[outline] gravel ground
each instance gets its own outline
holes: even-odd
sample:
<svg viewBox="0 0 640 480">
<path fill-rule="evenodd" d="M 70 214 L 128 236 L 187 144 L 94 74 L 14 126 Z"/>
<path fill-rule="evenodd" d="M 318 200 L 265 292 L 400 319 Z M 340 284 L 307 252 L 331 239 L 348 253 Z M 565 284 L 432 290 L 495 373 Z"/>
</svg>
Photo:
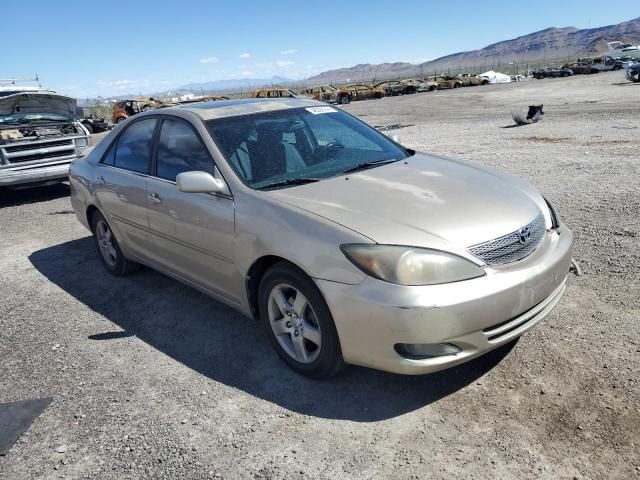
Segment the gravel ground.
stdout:
<svg viewBox="0 0 640 480">
<path fill-rule="evenodd" d="M 102 269 L 90 238 L 71 212 L 66 185 L 0 194 L 0 402 L 52 395 L 53 403 L 0 462 L 1 479 L 162 479 L 297 479 L 404 479 L 497 478 L 640 479 L 640 337 L 639 333 L 640 225 L 640 86 L 625 82 L 620 72 L 598 75 L 472 88 L 355 103 L 345 108 L 376 126 L 405 125 L 399 131 L 406 145 L 428 151 L 480 161 L 529 179 L 553 202 L 576 236 L 575 253 L 585 272 L 582 277 L 571 276 L 566 294 L 554 313 L 518 342 L 459 368 L 423 377 L 404 377 L 353 367 L 330 381 L 319 384 L 296 375 L 281 363 L 256 324 L 200 293 L 147 269 L 125 279 L 111 277 Z M 511 108 L 543 103 L 547 116 L 538 124 L 511 129 Z"/>
</svg>

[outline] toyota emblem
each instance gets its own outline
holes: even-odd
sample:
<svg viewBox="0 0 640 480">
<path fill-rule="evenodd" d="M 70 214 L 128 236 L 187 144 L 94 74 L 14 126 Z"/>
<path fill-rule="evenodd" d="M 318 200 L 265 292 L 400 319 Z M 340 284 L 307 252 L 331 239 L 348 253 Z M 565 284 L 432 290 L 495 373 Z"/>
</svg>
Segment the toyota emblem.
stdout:
<svg viewBox="0 0 640 480">
<path fill-rule="evenodd" d="M 531 236 L 531 232 L 529 227 L 525 227 L 521 229 L 520 229 L 518 233 L 519 241 L 523 245 L 529 242 Z"/>
</svg>

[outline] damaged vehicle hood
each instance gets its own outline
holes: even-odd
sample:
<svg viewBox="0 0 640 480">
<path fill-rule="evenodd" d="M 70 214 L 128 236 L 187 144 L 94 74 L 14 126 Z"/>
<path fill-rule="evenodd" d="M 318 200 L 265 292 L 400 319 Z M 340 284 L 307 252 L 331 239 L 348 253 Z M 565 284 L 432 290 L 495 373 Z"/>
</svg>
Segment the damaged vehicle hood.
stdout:
<svg viewBox="0 0 640 480">
<path fill-rule="evenodd" d="M 404 160 L 352 174 L 335 177 L 315 183 L 267 192 L 271 197 L 333 221 L 359 233 L 380 244 L 408 245 L 464 251 L 468 247 L 518 230 L 547 210 L 545 201 L 535 188 L 522 180 L 475 163 L 420 154 Z M 546 221 L 550 225 L 549 213 L 544 213 Z"/>
<path fill-rule="evenodd" d="M 69 97 L 51 93 L 22 93 L 0 97 L 0 122 L 2 122 L 2 117 L 10 117 L 14 115 L 18 115 L 23 118 L 36 120 L 41 116 L 58 116 L 63 118 L 68 121 L 74 120 L 76 109 L 76 99 Z"/>
</svg>

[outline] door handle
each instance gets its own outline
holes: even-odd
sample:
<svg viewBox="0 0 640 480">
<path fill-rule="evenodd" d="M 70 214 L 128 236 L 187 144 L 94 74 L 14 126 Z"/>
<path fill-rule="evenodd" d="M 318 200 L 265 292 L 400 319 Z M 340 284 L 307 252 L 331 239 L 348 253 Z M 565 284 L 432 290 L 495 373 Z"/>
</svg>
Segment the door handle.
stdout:
<svg viewBox="0 0 640 480">
<path fill-rule="evenodd" d="M 155 193 L 150 193 L 148 194 L 148 198 L 155 204 L 160 204 L 162 203 L 162 199 L 161 198 L 158 194 L 154 192 Z"/>
</svg>

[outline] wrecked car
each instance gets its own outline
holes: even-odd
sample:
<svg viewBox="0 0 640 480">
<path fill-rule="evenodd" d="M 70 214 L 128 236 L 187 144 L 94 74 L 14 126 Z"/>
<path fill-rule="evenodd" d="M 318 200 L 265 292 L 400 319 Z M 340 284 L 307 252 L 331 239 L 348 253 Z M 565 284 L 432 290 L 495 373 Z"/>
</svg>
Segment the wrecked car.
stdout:
<svg viewBox="0 0 640 480">
<path fill-rule="evenodd" d="M 555 308 L 565 291 L 572 255 L 573 236 L 550 203 L 530 183 L 481 164 L 420 153 L 403 146 L 343 110 L 311 100 L 286 98 L 230 100 L 144 112 L 112 131 L 87 158 L 73 162 L 70 173 L 71 203 L 79 221 L 93 234 L 97 256 L 105 270 L 118 277 L 133 274 L 143 263 L 204 292 L 258 322 L 283 362 L 300 374 L 325 379 L 339 372 L 348 363 L 404 374 L 426 374 L 461 364 L 511 342 L 533 328 Z"/>
<path fill-rule="evenodd" d="M 343 87 L 344 90 L 350 92 L 352 101 L 360 100 L 375 99 L 379 99 L 385 96 L 384 90 L 380 88 L 362 84 L 351 84 Z"/>
<path fill-rule="evenodd" d="M 5 186 L 13 187 L 31 184 L 47 184 L 67 180 L 70 162 L 86 154 L 89 150 L 90 140 L 89 132 L 76 118 L 76 100 L 50 91 L 16 93 L 0 97 L 0 187 Z"/>
<path fill-rule="evenodd" d="M 251 97 L 254 98 L 294 98 L 298 96 L 292 90 L 284 88 L 260 88 L 252 92 Z"/>
<path fill-rule="evenodd" d="M 383 90 L 385 96 L 389 96 L 403 94 L 404 86 L 398 81 L 392 80 L 388 80 L 373 84 L 373 87 Z"/>
<path fill-rule="evenodd" d="M 307 88 L 302 91 L 303 94 L 309 96 L 315 100 L 323 101 L 329 103 L 349 104 L 352 99 L 352 92 L 346 89 L 342 88 L 339 89 L 330 85 L 323 85 L 321 86 L 316 86 Z"/>
<path fill-rule="evenodd" d="M 537 70 L 531 75 L 536 79 L 552 78 L 574 76 L 574 71 L 570 68 L 565 66 L 563 67 L 549 67 L 542 69 Z"/>
<path fill-rule="evenodd" d="M 625 68 L 625 75 L 626 79 L 635 83 L 640 82 L 640 60 Z"/>
<path fill-rule="evenodd" d="M 589 74 L 593 74 L 601 72 L 598 68 L 593 65 L 592 61 L 580 61 L 569 64 L 565 64 L 562 68 L 563 70 L 570 69 L 574 75 Z"/>
<path fill-rule="evenodd" d="M 439 85 L 436 81 L 425 80 L 418 84 L 417 88 L 417 92 L 431 92 L 435 91 L 439 89 Z"/>
<path fill-rule="evenodd" d="M 479 75 L 467 73 L 464 73 L 456 76 L 462 82 L 462 86 L 473 86 L 488 85 L 490 82 L 488 78 L 479 76 Z"/>
<path fill-rule="evenodd" d="M 201 102 L 216 101 L 229 100 L 229 98 L 225 96 L 217 96 L 210 95 L 206 96 L 196 97 L 176 102 L 177 105 L 182 105 L 196 103 Z M 171 104 L 163 102 L 162 107 L 172 106 Z"/>
<path fill-rule="evenodd" d="M 427 78 L 424 80 L 434 82 L 438 84 L 438 89 L 446 89 L 459 88 L 463 86 L 462 82 L 459 78 L 452 76 L 432 76 Z"/>
<path fill-rule="evenodd" d="M 114 125 L 122 122 L 128 118 L 141 112 L 158 108 L 163 105 L 152 98 L 149 99 L 135 99 L 123 100 L 115 102 L 113 109 L 112 122 Z"/>
<path fill-rule="evenodd" d="M 78 121 L 85 127 L 90 134 L 96 133 L 100 133 L 109 130 L 112 126 L 106 122 L 104 118 L 95 117 L 93 113 L 86 114 L 86 113 L 82 107 L 76 107 L 76 113 Z"/>
</svg>

